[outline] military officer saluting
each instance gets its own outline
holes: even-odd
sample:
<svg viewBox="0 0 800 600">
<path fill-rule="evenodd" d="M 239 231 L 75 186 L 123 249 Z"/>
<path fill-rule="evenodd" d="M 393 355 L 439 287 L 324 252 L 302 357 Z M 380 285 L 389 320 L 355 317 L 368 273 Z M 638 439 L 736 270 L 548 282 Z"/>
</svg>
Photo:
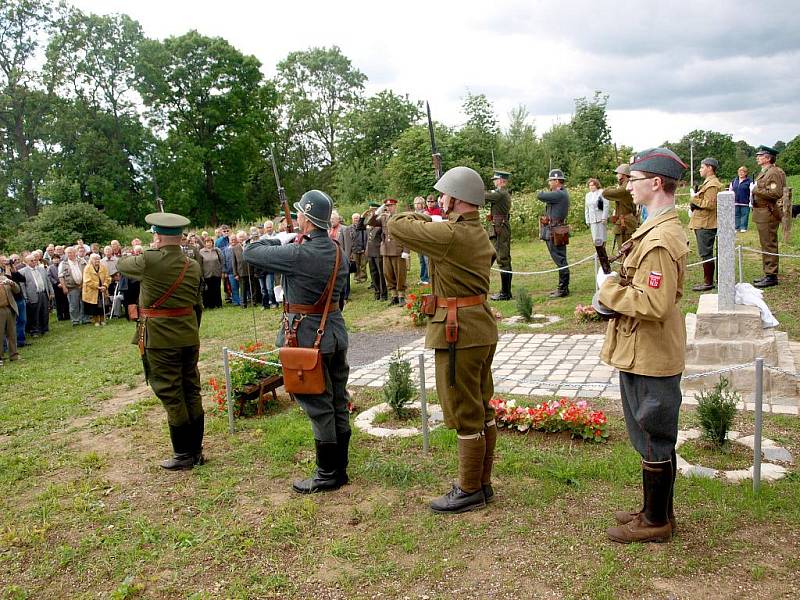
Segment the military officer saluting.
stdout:
<svg viewBox="0 0 800 600">
<path fill-rule="evenodd" d="M 538 193 L 537 198 L 546 204 L 546 215 L 540 218 L 540 239 L 546 241 L 547 247 L 553 261 L 558 268 L 559 281 L 557 289 L 550 293 L 549 297 L 555 298 L 569 296 L 570 273 L 568 267 L 567 255 L 568 233 L 565 226 L 569 210 L 569 195 L 564 186 L 565 178 L 563 171 L 559 169 L 551 169 L 548 178 L 548 186 L 550 191 Z"/>
<path fill-rule="evenodd" d="M 679 408 L 682 400 L 680 381 L 685 359 L 685 323 L 679 303 L 682 296 L 688 250 L 688 241 L 674 206 L 674 192 L 687 166 L 676 155 L 666 148 L 653 148 L 633 156 L 628 187 L 637 205 L 647 207 L 647 219 L 631 237 L 632 246 L 625 259 L 619 274 L 597 272 L 598 296 L 601 304 L 616 313 L 609 322 L 601 355 L 603 361 L 619 370 L 622 405 L 629 439 L 641 456 L 644 504 L 640 511 L 620 511 L 614 514 L 619 525 L 608 530 L 609 539 L 621 543 L 670 541 L 675 524 L 673 505 L 674 484 L 677 467 L 675 448 L 677 437 Z"/>
<path fill-rule="evenodd" d="M 201 288 L 202 274 L 199 264 L 183 255 L 181 248 L 181 231 L 190 221 L 181 215 L 159 212 L 146 215 L 145 221 L 153 226 L 154 247 L 136 256 L 122 257 L 117 264 L 118 270 L 126 277 L 141 281 L 138 308 L 137 334 L 134 339 L 142 355 L 146 379 L 166 410 L 174 455 L 160 465 L 169 470 L 191 469 L 194 465 L 203 463 L 202 446 L 204 431 L 204 414 L 202 406 L 200 377 L 197 364 L 199 356 L 199 328 L 202 312 Z"/>
<path fill-rule="evenodd" d="M 399 242 L 429 257 L 435 269 L 432 285 L 433 295 L 426 297 L 426 312 L 430 317 L 427 327 L 426 347 L 435 349 L 436 391 L 442 404 L 446 425 L 457 432 L 459 463 L 458 483 L 447 493 L 430 503 L 434 512 L 457 513 L 481 508 L 494 499 L 491 477 L 497 432 L 493 410 L 488 404 L 494 390 L 491 367 L 498 337 L 496 321 L 487 303 L 491 266 L 495 260 L 495 251 L 480 223 L 478 209 L 485 201 L 484 184 L 479 174 L 468 167 L 456 167 L 446 172 L 433 187 L 441 193 L 446 220 L 434 223 L 428 214 L 406 213 L 393 216 L 388 223 L 389 231 Z"/>
<path fill-rule="evenodd" d="M 778 241 L 777 230 L 782 218 L 781 210 L 776 203 L 782 198 L 783 190 L 786 185 L 786 173 L 774 164 L 778 152 L 773 148 L 763 145 L 758 148 L 756 158 L 761 169 L 760 173 L 756 177 L 753 192 L 753 220 L 757 226 L 762 252 L 771 253 L 762 255 L 762 262 L 764 277 L 753 282 L 756 288 L 764 288 L 778 285 Z"/>
<path fill-rule="evenodd" d="M 490 207 L 490 213 L 488 217 L 491 222 L 491 229 L 490 238 L 494 244 L 497 255 L 497 266 L 508 273 L 504 272 L 500 273 L 501 283 L 501 291 L 490 298 L 494 300 L 503 301 L 512 299 L 511 285 L 512 277 L 511 252 L 510 254 L 511 240 L 510 222 L 511 198 L 510 194 L 506 188 L 511 174 L 504 171 L 495 170 L 493 176 L 494 190 L 486 192 L 485 201 Z"/>
<path fill-rule="evenodd" d="M 636 207 L 631 194 L 627 189 L 627 182 L 630 176 L 630 164 L 621 164 L 615 170 L 618 185 L 603 189 L 603 198 L 615 202 L 615 210 L 609 221 L 615 225 L 614 230 L 615 237 L 614 246 L 618 248 L 628 240 L 639 225 Z"/>
<path fill-rule="evenodd" d="M 406 289 L 408 249 L 403 244 L 398 242 L 386 228 L 386 224 L 391 216 L 397 211 L 397 200 L 389 197 L 369 218 L 367 225 L 382 228 L 383 234 L 380 250 L 382 258 L 383 274 L 390 299 L 390 305 L 404 305 Z"/>
</svg>

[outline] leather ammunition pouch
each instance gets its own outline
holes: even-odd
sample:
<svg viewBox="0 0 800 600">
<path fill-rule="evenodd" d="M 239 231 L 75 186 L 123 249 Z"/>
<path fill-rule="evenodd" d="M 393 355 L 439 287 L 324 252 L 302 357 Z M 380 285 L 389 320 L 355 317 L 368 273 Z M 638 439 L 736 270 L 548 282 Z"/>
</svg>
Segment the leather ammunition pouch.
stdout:
<svg viewBox="0 0 800 600">
<path fill-rule="evenodd" d="M 556 225 L 551 227 L 552 242 L 554 246 L 564 246 L 569 244 L 570 229 L 568 225 Z"/>
</svg>

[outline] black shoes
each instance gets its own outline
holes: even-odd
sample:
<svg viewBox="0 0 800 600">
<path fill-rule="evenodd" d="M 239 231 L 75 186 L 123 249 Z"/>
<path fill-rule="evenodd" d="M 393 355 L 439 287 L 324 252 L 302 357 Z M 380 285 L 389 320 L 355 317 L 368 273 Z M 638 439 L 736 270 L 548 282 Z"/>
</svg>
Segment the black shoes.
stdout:
<svg viewBox="0 0 800 600">
<path fill-rule="evenodd" d="M 339 467 L 341 459 L 339 444 L 332 442 L 322 442 L 315 439 L 317 468 L 311 478 L 295 481 L 292 486 L 295 492 L 305 494 L 336 490 L 346 483 L 346 472 L 342 478 Z"/>
<path fill-rule="evenodd" d="M 491 299 L 495 301 L 507 301 L 513 299 L 511 289 L 512 273 L 500 273 L 501 283 L 501 291 L 498 293 L 491 296 Z"/>
<path fill-rule="evenodd" d="M 766 288 L 776 286 L 779 284 L 777 275 L 766 275 L 761 279 L 753 281 L 753 285 L 758 288 Z"/>
<path fill-rule="evenodd" d="M 452 489 L 442 496 L 432 501 L 430 505 L 431 510 L 438 513 L 446 513 L 455 514 L 484 508 L 486 505 L 486 498 L 483 486 L 474 492 L 464 492 L 458 485 L 453 484 Z"/>
<path fill-rule="evenodd" d="M 160 466 L 167 470 L 174 471 L 191 469 L 195 466 L 204 464 L 205 460 L 202 451 L 202 443 L 204 432 L 204 414 L 197 419 L 182 426 L 169 426 L 171 440 L 174 454 L 171 458 L 161 462 Z"/>
<path fill-rule="evenodd" d="M 569 289 L 560 287 L 555 290 L 549 293 L 547 297 L 554 298 L 558 298 L 565 297 L 569 296 Z"/>
</svg>

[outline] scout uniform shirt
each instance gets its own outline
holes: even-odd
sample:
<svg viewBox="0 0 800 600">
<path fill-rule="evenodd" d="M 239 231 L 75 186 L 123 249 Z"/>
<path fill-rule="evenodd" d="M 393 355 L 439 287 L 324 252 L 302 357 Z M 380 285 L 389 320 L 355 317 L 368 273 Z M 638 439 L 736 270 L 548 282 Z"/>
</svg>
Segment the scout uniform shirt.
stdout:
<svg viewBox="0 0 800 600">
<path fill-rule="evenodd" d="M 497 255 L 480 222 L 479 213 L 475 211 L 465 214 L 451 213 L 443 222 L 433 222 L 429 215 L 414 213 L 405 213 L 394 215 L 387 225 L 392 235 L 413 250 L 429 256 L 435 269 L 435 276 L 432 281 L 432 291 L 438 298 L 475 296 L 488 293 L 490 270 Z M 498 337 L 496 321 L 486 301 L 482 304 L 459 308 L 457 315 L 459 326 L 456 349 L 497 344 Z M 427 348 L 448 349 L 445 333 L 446 308 L 437 308 L 434 316 L 428 320 L 425 344 Z"/>
<path fill-rule="evenodd" d="M 201 287 L 202 274 L 198 263 L 185 257 L 179 245 L 168 245 L 158 249 L 147 249 L 139 255 L 120 258 L 117 264 L 118 270 L 127 277 L 141 281 L 138 308 L 148 308 L 162 296 L 178 278 L 186 260 L 190 260 L 182 282 L 159 308 L 165 309 L 187 307 L 194 307 L 194 313 L 185 316 L 165 318 L 155 317 L 144 319 L 145 333 L 145 348 L 169 348 L 186 347 L 199 345 L 199 326 L 202 310 Z M 134 337 L 134 345 L 139 340 Z"/>
<path fill-rule="evenodd" d="M 778 200 L 782 198 L 784 188 L 786 184 L 786 176 L 783 170 L 772 163 L 755 177 L 755 187 L 753 191 L 753 202 L 754 208 L 769 208 L 773 211 Z M 779 214 L 776 220 L 780 220 Z"/>
<path fill-rule="evenodd" d="M 605 306 L 620 314 L 610 319 L 600 359 L 619 370 L 641 375 L 661 377 L 676 375 L 684 370 L 686 337 L 684 319 L 678 303 L 682 296 L 687 255 L 689 251 L 688 240 L 673 205 L 662 212 L 658 211 L 642 224 L 632 236 L 633 246 L 624 261 L 619 280 L 612 278 L 606 280 L 600 289 L 599 300 Z"/>
<path fill-rule="evenodd" d="M 639 221 L 636 212 L 636 208 L 631 193 L 623 186 L 614 186 L 603 190 L 602 196 L 607 199 L 615 202 L 614 218 L 613 221 L 615 225 L 614 230 L 615 235 L 623 234 L 624 232 L 631 233 L 639 226 Z"/>
<path fill-rule="evenodd" d="M 690 221 L 688 225 L 689 229 L 717 229 L 717 196 L 722 184 L 716 175 L 712 175 L 704 180 L 697 193 L 690 201 L 699 208 L 693 209 Z"/>
</svg>

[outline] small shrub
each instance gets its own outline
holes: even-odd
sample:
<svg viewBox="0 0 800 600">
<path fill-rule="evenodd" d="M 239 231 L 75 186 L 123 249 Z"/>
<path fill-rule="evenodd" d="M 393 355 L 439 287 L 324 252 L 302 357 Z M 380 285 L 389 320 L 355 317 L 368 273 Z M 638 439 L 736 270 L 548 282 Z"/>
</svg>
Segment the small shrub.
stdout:
<svg viewBox="0 0 800 600">
<path fill-rule="evenodd" d="M 111 219 L 89 203 L 74 203 L 72 204 L 58 204 L 46 206 L 34 217 L 23 224 L 18 234 L 9 241 L 9 246 L 18 250 L 38 248 L 44 248 L 49 243 L 71 245 L 80 237 L 87 243 L 98 242 L 102 244 L 114 239 L 120 239 L 121 229 L 117 222 Z"/>
<path fill-rule="evenodd" d="M 741 395 L 732 388 L 730 382 L 727 378 L 721 377 L 720 380 L 710 392 L 704 390 L 695 395 L 698 401 L 697 412 L 705 437 L 717 447 L 722 447 L 726 441 L 726 437 L 735 416 L 737 403 L 741 402 Z"/>
<path fill-rule="evenodd" d="M 399 348 L 392 356 L 389 365 L 389 369 L 387 382 L 383 385 L 383 394 L 386 401 L 392 409 L 399 419 L 405 417 L 405 407 L 411 400 L 416 392 L 411 377 L 411 366 L 409 361 L 403 359 Z"/>
<path fill-rule="evenodd" d="M 530 322 L 532 318 L 533 312 L 534 302 L 533 298 L 526 288 L 517 288 L 514 292 L 514 296 L 516 299 L 516 308 L 518 315 L 522 317 L 525 322 Z"/>
</svg>

